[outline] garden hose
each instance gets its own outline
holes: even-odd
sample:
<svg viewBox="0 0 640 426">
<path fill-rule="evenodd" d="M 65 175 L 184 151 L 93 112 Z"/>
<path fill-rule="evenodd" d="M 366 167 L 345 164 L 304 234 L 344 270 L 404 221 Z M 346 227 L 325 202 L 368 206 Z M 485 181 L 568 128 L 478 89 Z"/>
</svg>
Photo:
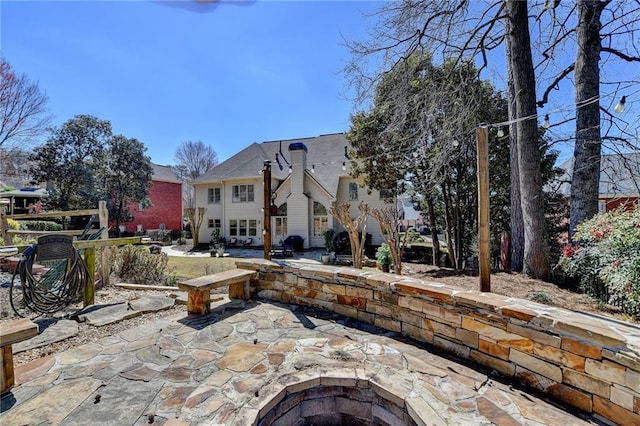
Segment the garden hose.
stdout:
<svg viewBox="0 0 640 426">
<path fill-rule="evenodd" d="M 90 279 L 88 270 L 85 263 L 76 249 L 72 245 L 67 258 L 54 261 L 51 268 L 39 279 L 31 272 L 38 253 L 38 245 L 34 244 L 27 248 L 23 253 L 14 271 L 10 287 L 10 303 L 17 316 L 25 317 L 18 309 L 25 308 L 39 314 L 47 314 L 56 312 L 79 300 L 85 285 Z M 15 275 L 19 275 L 21 287 L 20 289 L 14 288 Z"/>
</svg>

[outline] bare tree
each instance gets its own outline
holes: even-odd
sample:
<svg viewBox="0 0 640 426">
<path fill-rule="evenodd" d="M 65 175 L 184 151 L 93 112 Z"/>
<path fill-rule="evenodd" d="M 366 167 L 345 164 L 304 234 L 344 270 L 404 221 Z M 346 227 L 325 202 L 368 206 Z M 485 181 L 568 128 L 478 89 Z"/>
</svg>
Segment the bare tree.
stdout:
<svg viewBox="0 0 640 426">
<path fill-rule="evenodd" d="M 406 231 L 401 241 L 399 229 L 399 210 L 394 206 L 380 209 L 377 208 L 371 209 L 371 214 L 376 220 L 379 226 L 382 235 L 389 247 L 393 261 L 394 274 L 402 275 L 402 259 L 408 233 Z"/>
<path fill-rule="evenodd" d="M 352 256 L 353 268 L 362 269 L 363 263 L 366 238 L 367 218 L 369 214 L 368 204 L 361 201 L 358 207 L 360 214 L 354 219 L 350 215 L 351 203 L 341 203 L 335 206 L 329 207 L 329 213 L 336 219 L 349 235 Z"/>
<path fill-rule="evenodd" d="M 187 183 L 183 187 L 183 197 L 184 205 L 188 207 L 195 207 L 194 188 L 188 183 L 195 179 L 203 175 L 218 164 L 218 157 L 213 147 L 206 145 L 201 141 L 194 141 L 188 140 L 182 142 L 177 149 L 174 157 L 176 164 L 173 168 L 179 179 Z"/>
<path fill-rule="evenodd" d="M 179 178 L 186 180 L 192 180 L 204 174 L 218 164 L 218 159 L 216 151 L 210 146 L 205 144 L 201 141 L 194 141 L 188 140 L 181 143 L 178 147 L 174 157 L 176 162 L 175 171 Z"/>
<path fill-rule="evenodd" d="M 207 209 L 203 207 L 198 207 L 197 210 L 193 207 L 186 207 L 185 211 L 189 221 L 192 232 L 193 238 L 193 249 L 196 249 L 199 244 L 199 231 L 202 225 L 204 219 L 204 215 Z"/>
<path fill-rule="evenodd" d="M 38 136 L 46 131 L 51 121 L 51 117 L 47 112 L 46 104 L 48 100 L 46 94 L 40 91 L 37 83 L 31 82 L 25 74 L 17 76 L 10 63 L 0 56 L 0 147 L 6 144 L 16 144 L 29 138 Z"/>
</svg>

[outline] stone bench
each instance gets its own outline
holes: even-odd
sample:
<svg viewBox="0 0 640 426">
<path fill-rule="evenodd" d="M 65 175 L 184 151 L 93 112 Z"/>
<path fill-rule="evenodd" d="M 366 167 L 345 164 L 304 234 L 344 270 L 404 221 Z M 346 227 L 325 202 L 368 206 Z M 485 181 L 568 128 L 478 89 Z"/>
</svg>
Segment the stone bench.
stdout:
<svg viewBox="0 0 640 426">
<path fill-rule="evenodd" d="M 0 393 L 7 391 L 13 386 L 15 381 L 13 365 L 13 353 L 12 344 L 34 337 L 38 334 L 38 325 L 26 318 L 22 319 L 14 320 L 0 324 L 0 359 L 2 363 L 2 370 L 0 374 Z"/>
<path fill-rule="evenodd" d="M 211 289 L 217 288 L 229 285 L 229 298 L 247 300 L 250 298 L 250 280 L 257 277 L 257 272 L 248 270 L 238 269 L 233 269 L 227 271 L 183 281 L 178 283 L 178 288 L 188 292 L 187 309 L 188 313 L 202 315 L 210 312 L 210 293 Z"/>
</svg>

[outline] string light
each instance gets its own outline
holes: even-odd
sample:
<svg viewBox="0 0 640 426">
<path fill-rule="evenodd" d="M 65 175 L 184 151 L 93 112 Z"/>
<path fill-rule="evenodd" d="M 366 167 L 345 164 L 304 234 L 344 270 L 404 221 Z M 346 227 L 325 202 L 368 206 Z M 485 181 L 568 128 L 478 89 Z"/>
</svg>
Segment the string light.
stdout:
<svg viewBox="0 0 640 426">
<path fill-rule="evenodd" d="M 373 159 L 372 164 L 373 166 L 377 166 L 377 160 Z"/>
<path fill-rule="evenodd" d="M 614 108 L 614 111 L 619 114 L 623 113 L 625 110 L 626 96 L 622 96 L 621 98 Z"/>
<path fill-rule="evenodd" d="M 536 113 L 528 116 L 512 119 L 506 121 L 487 124 L 483 124 L 484 126 L 496 128 L 496 133 L 498 137 L 502 137 L 507 133 L 505 127 L 520 122 L 539 119 L 540 114 Z M 620 114 L 625 111 L 626 96 L 631 96 L 640 93 L 640 89 L 634 87 L 631 92 L 621 97 L 619 101 L 613 109 L 616 113 Z M 459 138 L 466 139 L 475 135 L 475 129 L 464 132 L 454 135 L 449 135 L 447 139 L 450 140 L 453 147 L 459 147 Z M 614 92 L 599 96 L 595 96 L 577 104 L 576 108 L 581 108 L 614 96 Z M 421 154 L 416 150 L 415 145 L 406 145 L 398 150 L 399 153 L 405 153 L 409 156 L 409 152 L 417 159 Z M 568 111 L 575 112 L 574 108 L 556 108 L 549 112 L 561 114 Z M 549 113 L 545 113 L 542 127 L 546 129 L 551 127 Z M 283 155 L 276 153 L 276 162 L 281 170 L 284 169 L 279 157 L 286 161 Z M 353 161 L 349 154 L 349 148 L 346 144 L 344 147 L 344 156 L 347 160 Z M 319 163 L 319 167 L 340 163 L 339 160 Z M 371 156 L 369 157 L 361 158 L 361 160 L 370 160 L 375 167 L 378 161 Z M 447 143 L 440 137 L 435 137 L 433 143 Z M 615 91 L 628 90 L 633 86 L 624 86 L 619 88 Z M 347 171 L 346 161 L 342 161 L 342 171 Z M 311 168 L 311 172 L 315 174 L 315 163 Z M 264 174 L 264 169 L 261 169 L 260 174 Z"/>
<path fill-rule="evenodd" d="M 313 164 L 311 169 L 311 173 L 315 173 L 315 164 Z"/>
<path fill-rule="evenodd" d="M 291 174 L 292 172 L 292 168 L 290 164 L 288 168 L 288 173 Z"/>
</svg>

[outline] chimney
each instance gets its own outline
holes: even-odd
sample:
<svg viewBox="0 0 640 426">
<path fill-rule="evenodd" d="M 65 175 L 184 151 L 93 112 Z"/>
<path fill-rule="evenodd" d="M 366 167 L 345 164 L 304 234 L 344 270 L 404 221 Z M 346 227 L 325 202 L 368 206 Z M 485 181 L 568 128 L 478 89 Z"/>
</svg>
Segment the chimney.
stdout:
<svg viewBox="0 0 640 426">
<path fill-rule="evenodd" d="M 291 194 L 300 194 L 304 193 L 304 172 L 306 169 L 306 165 L 307 147 L 302 143 L 293 143 L 289 145 L 291 169 L 292 169 L 291 176 Z"/>
</svg>

